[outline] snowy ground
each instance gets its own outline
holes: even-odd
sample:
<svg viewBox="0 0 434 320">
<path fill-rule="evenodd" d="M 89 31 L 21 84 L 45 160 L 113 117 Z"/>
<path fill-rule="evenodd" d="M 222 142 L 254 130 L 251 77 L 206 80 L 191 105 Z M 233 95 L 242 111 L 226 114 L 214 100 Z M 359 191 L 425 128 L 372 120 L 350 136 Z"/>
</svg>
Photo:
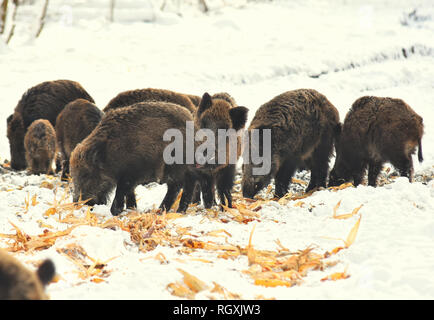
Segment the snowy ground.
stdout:
<svg viewBox="0 0 434 320">
<path fill-rule="evenodd" d="M 0 129 L 0 160 L 9 159 L 9 147 L 6 135 L 6 119 L 26 89 L 44 80 L 69 79 L 79 81 L 93 97 L 101 109 L 117 93 L 130 89 L 152 87 L 197 94 L 227 91 L 242 105 L 249 107 L 249 120 L 259 106 L 284 91 L 300 88 L 314 88 L 326 95 L 338 109 L 342 120 L 353 101 L 364 94 L 402 98 L 424 118 L 425 132 L 423 139 L 424 163 L 418 164 L 415 158 L 416 183 L 410 184 L 406 178 L 389 179 L 391 183 L 375 188 L 364 186 L 339 190 L 323 190 L 303 199 L 264 203 L 251 219 L 238 219 L 231 213 L 216 213 L 194 208 L 184 217 L 175 216 L 152 218 L 145 243 L 140 247 L 132 236 L 132 229 L 118 226 L 133 221 L 149 221 L 133 212 L 112 221 L 109 206 L 96 206 L 91 214 L 86 207 L 74 210 L 67 208 L 49 216 L 55 196 L 62 204 L 72 201 L 58 178 L 3 172 L 0 176 L 0 234 L 17 235 L 10 221 L 34 240 L 44 233 L 49 239 L 44 250 L 19 250 L 13 254 L 31 268 L 46 256 L 55 262 L 59 279 L 46 288 L 52 299 L 178 299 L 173 293 L 176 286 L 189 298 L 296 299 L 434 299 L 434 179 L 434 110 L 434 6 L 431 0 L 409 1 L 332 1 L 293 1 L 261 2 L 216 9 L 207 15 L 187 6 L 182 17 L 170 12 L 156 12 L 154 7 L 139 11 L 133 7 L 139 1 L 119 1 L 119 19 L 110 24 L 104 15 L 92 15 L 104 2 L 93 0 L 86 5 L 69 7 L 61 0 L 50 8 L 47 24 L 37 41 L 26 33 L 17 31 L 9 46 L 0 43 L 0 118 L 5 119 Z M 324 267 L 319 270 L 310 269 L 298 279 L 289 279 L 293 286 L 262 286 L 254 282 L 255 277 L 267 275 L 275 280 L 282 275 L 275 264 L 310 246 Z M 166 190 L 165 186 L 137 187 L 139 214 L 158 205 Z M 34 5 L 22 8 L 18 16 L 22 28 L 35 29 L 42 1 L 35 1 Z M 340 246 L 359 221 L 359 226 L 354 243 L 327 258 L 323 255 Z M 200 279 L 208 287 L 195 294 L 184 286 L 192 282 L 179 269 Z M 186 238 L 221 247 L 220 250 L 185 246 Z M 361 205 L 360 211 L 347 219 L 333 219 L 334 207 L 337 215 L 350 213 Z M 343 271 L 348 278 L 335 281 L 320 281 L 331 274 L 342 275 Z M 14 241 L 4 236 L 0 240 L 0 247 L 10 247 Z M 259 260 L 272 251 L 273 261 L 268 264 Z M 240 251 L 232 258 L 228 257 L 229 249 L 238 246 Z M 248 254 L 249 235 L 257 257 Z M 88 256 L 74 252 L 64 248 L 82 248 Z M 50 238 L 55 232 L 67 230 L 66 235 Z M 302 172 L 296 177 L 305 181 L 309 174 Z"/>
</svg>

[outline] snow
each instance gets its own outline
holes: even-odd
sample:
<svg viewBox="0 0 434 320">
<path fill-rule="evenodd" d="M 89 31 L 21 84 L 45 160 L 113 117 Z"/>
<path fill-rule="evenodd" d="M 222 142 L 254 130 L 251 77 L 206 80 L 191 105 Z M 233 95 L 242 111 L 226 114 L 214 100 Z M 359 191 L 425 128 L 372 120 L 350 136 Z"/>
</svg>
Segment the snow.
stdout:
<svg viewBox="0 0 434 320">
<path fill-rule="evenodd" d="M 276 240 L 292 251 L 302 250 L 314 245 L 314 252 L 323 253 L 342 245 L 348 234 L 361 216 L 360 225 L 355 242 L 332 257 L 338 264 L 322 271 L 310 271 L 299 286 L 266 287 L 254 285 L 252 278 L 241 271 L 248 269 L 248 257 L 242 255 L 234 259 L 218 259 L 215 252 L 197 249 L 189 254 L 179 252 L 180 248 L 161 245 L 148 252 L 141 252 L 128 233 L 117 227 L 113 230 L 87 225 L 78 226 L 46 250 L 12 253 L 30 268 L 41 259 L 52 258 L 61 280 L 46 287 L 51 299 L 177 299 L 167 288 L 169 283 L 182 282 L 182 275 L 177 269 L 185 270 L 212 287 L 213 281 L 246 300 L 260 297 L 282 299 L 434 299 L 434 281 L 431 275 L 434 265 L 434 180 L 422 182 L 422 176 L 434 176 L 434 81 L 434 7 L 431 0 L 409 1 L 332 1 L 309 1 L 237 2 L 231 6 L 224 6 L 221 1 L 210 1 L 213 10 L 206 15 L 188 2 L 179 8 L 168 0 L 169 7 L 160 12 L 160 2 L 118 1 L 113 24 L 107 20 L 109 9 L 106 1 L 93 0 L 71 4 L 67 1 L 50 2 L 46 26 L 37 40 L 29 32 L 36 29 L 43 1 L 19 8 L 16 32 L 8 47 L 0 40 L 0 118 L 6 119 L 26 89 L 46 80 L 69 79 L 79 81 L 93 97 L 101 109 L 119 92 L 137 88 L 156 87 L 200 95 L 207 90 L 211 93 L 227 91 L 242 105 L 249 107 L 249 121 L 259 106 L 284 91 L 300 88 L 313 88 L 324 94 L 338 109 L 342 120 L 354 100 L 363 95 L 389 96 L 403 99 L 424 118 L 425 132 L 423 139 L 424 163 L 415 162 L 416 182 L 410 184 L 407 178 L 397 178 L 391 183 L 375 188 L 364 185 L 337 191 L 325 190 L 315 192 L 312 196 L 282 204 L 272 201 L 262 207 L 259 220 L 244 224 L 231 220 L 226 223 L 210 218 L 203 209 L 169 221 L 167 227 L 172 233 L 178 228 L 186 228 L 201 240 L 247 247 L 253 226 L 252 244 L 256 250 L 277 250 Z M 0 175 L 0 234 L 14 234 L 11 222 L 30 235 L 40 235 L 48 224 L 50 231 L 66 230 L 70 225 L 60 222 L 57 214 L 47 217 L 43 215 L 65 191 L 62 184 L 57 190 L 39 187 L 44 180 L 59 186 L 59 178 L 5 172 Z M 57 251 L 71 244 L 80 245 L 90 257 L 105 262 L 110 274 L 100 284 L 79 278 L 76 265 Z M 165 185 L 137 186 L 138 211 L 143 212 L 159 205 L 166 191 Z M 2 162 L 10 157 L 5 122 L 0 127 L 0 156 Z M 340 200 L 338 214 L 348 213 L 363 204 L 358 214 L 348 219 L 333 219 L 333 210 Z M 109 206 L 95 206 L 92 214 L 103 221 L 111 218 Z M 336 281 L 319 281 L 334 272 L 343 272 L 346 267 L 349 278 Z M 196 299 L 222 298 L 206 290 L 196 294 Z M 207 232 L 222 229 L 229 233 L 226 237 L 204 236 Z M 25 209 L 25 199 L 35 195 L 38 203 Z M 86 206 L 72 213 L 81 219 L 86 216 Z M 0 237 L 0 247 L 7 247 L 10 240 Z M 168 263 L 163 264 L 155 257 L 162 253 Z M 208 264 L 193 257 L 213 261 Z M 305 179 L 308 175 L 301 173 L 296 176 Z"/>
</svg>

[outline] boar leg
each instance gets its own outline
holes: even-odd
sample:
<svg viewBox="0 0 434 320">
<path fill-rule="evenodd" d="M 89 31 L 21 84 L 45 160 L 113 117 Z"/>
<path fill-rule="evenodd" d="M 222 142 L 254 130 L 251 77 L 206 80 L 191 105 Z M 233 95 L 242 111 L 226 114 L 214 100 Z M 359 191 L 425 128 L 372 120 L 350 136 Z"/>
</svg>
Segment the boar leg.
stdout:
<svg viewBox="0 0 434 320">
<path fill-rule="evenodd" d="M 234 183 L 235 171 L 235 165 L 231 164 L 222 169 L 218 171 L 216 176 L 217 184 L 217 191 L 220 199 L 220 203 L 226 205 L 226 199 L 227 201 L 227 206 L 232 208 L 232 198 L 231 191 Z"/>
<path fill-rule="evenodd" d="M 192 202 L 192 203 L 196 203 L 200 204 L 201 202 L 201 194 L 200 183 L 196 181 L 193 193 Z"/>
<path fill-rule="evenodd" d="M 311 158 L 308 162 L 311 167 L 311 177 L 310 182 L 306 190 L 306 193 L 316 188 L 321 187 L 326 187 L 327 176 L 329 164 L 329 159 L 333 149 L 333 143 L 331 139 L 323 138 L 320 144 L 315 150 Z"/>
<path fill-rule="evenodd" d="M 353 174 L 354 186 L 356 186 L 356 187 L 362 182 L 365 172 L 367 165 L 368 164 L 364 161 L 361 161 L 355 169 L 354 167 Z"/>
<path fill-rule="evenodd" d="M 214 204 L 215 206 L 215 190 L 214 179 L 211 173 L 204 173 L 200 175 L 200 188 L 202 192 L 204 203 L 205 208 L 211 208 Z"/>
<path fill-rule="evenodd" d="M 287 193 L 290 181 L 296 170 L 296 165 L 294 161 L 290 160 L 285 160 L 282 165 L 277 172 L 275 176 L 275 195 L 280 198 L 284 196 Z"/>
<path fill-rule="evenodd" d="M 125 199 L 126 197 L 126 207 L 129 208 L 137 208 L 137 204 L 135 194 L 133 189 L 132 191 L 131 191 L 127 193 Z"/>
<path fill-rule="evenodd" d="M 383 163 L 381 162 L 371 160 L 370 162 L 369 160 L 368 177 L 368 185 L 370 186 L 374 186 L 374 188 L 377 184 L 377 178 L 381 170 Z"/>
<path fill-rule="evenodd" d="M 62 163 L 62 167 L 61 180 L 67 180 L 67 176 L 69 173 L 69 160 L 63 160 Z M 56 162 L 56 166 L 57 168 L 57 164 Z"/>
<path fill-rule="evenodd" d="M 121 213 L 124 209 L 125 203 L 125 199 L 127 199 L 127 207 L 136 207 L 136 202 L 134 192 L 134 188 L 130 182 L 122 180 L 118 182 L 115 195 L 111 208 L 111 213 L 116 216 L 117 215 Z"/>
<path fill-rule="evenodd" d="M 188 206 L 192 201 L 193 195 L 195 191 L 198 184 L 196 184 L 197 178 L 197 176 L 191 173 L 186 173 L 184 183 L 182 196 L 179 204 L 178 211 L 179 212 L 185 213 L 188 207 Z M 199 197 L 200 195 L 200 188 L 199 190 Z"/>
<path fill-rule="evenodd" d="M 173 204 L 182 186 L 182 184 L 177 181 L 172 180 L 167 182 L 167 192 L 160 206 L 161 209 L 164 210 L 169 211 Z"/>
<path fill-rule="evenodd" d="M 411 155 L 407 156 L 406 155 L 402 155 L 391 161 L 391 162 L 393 166 L 397 168 L 401 176 L 406 177 L 408 178 L 410 182 L 413 182 L 413 171 L 414 171 L 413 167 L 413 163 Z"/>
</svg>

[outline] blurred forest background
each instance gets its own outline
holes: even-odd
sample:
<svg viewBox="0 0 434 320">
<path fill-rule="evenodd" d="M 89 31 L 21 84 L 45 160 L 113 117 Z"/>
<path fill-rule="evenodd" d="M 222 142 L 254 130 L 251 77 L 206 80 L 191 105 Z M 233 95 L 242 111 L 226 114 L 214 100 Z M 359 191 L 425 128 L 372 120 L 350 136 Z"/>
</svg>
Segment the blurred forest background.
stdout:
<svg viewBox="0 0 434 320">
<path fill-rule="evenodd" d="M 180 17 L 184 15 L 199 14 L 204 14 L 217 11 L 222 8 L 230 6 L 239 8 L 250 2 L 269 2 L 274 0 L 51 0 L 1 0 L 0 15 L 0 36 L 2 41 L 6 43 L 10 42 L 16 32 L 26 32 L 33 35 L 37 38 L 43 30 L 45 22 L 48 19 L 68 25 L 73 23 L 74 17 L 93 19 L 103 18 L 110 22 L 131 22 L 136 21 L 151 22 L 155 21 L 160 13 L 171 13 Z"/>
</svg>

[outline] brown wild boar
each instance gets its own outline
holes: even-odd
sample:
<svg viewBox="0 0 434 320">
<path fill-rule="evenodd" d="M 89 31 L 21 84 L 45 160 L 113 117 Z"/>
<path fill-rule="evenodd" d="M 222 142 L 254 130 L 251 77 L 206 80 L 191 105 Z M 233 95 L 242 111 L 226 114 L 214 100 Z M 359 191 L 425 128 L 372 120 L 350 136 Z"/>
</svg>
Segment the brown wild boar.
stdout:
<svg viewBox="0 0 434 320">
<path fill-rule="evenodd" d="M 52 166 L 56 151 L 56 137 L 54 128 L 48 120 L 42 119 L 37 119 L 29 127 L 24 138 L 25 156 L 31 174 L 53 174 Z"/>
<path fill-rule="evenodd" d="M 195 106 L 187 95 L 168 90 L 162 89 L 146 88 L 148 89 L 141 89 L 125 91 L 120 93 L 110 101 L 107 105 L 103 110 L 106 113 L 111 110 L 131 105 L 139 102 L 154 101 L 161 101 L 168 102 L 182 106 L 188 109 L 191 113 L 195 112 L 196 108 Z"/>
<path fill-rule="evenodd" d="M 53 278 L 55 274 L 55 268 L 53 262 L 47 259 L 39 266 L 36 272 L 33 272 L 27 269 L 23 264 L 10 254 L 0 249 L 0 300 L 45 300 L 49 298 L 45 292 L 45 287 Z"/>
<path fill-rule="evenodd" d="M 385 162 L 390 162 L 399 172 L 401 176 L 408 177 L 411 182 L 413 178 L 413 167 L 412 156 L 415 152 L 416 146 L 418 146 L 418 158 L 420 162 L 423 160 L 421 139 L 423 135 L 423 120 L 410 106 L 400 99 L 387 98 L 370 96 L 365 96 L 356 100 L 347 114 L 344 121 L 341 134 L 336 147 L 336 158 L 334 167 L 330 173 L 329 186 L 335 186 L 345 182 L 353 180 L 355 187 L 361 183 L 366 169 L 368 166 L 368 185 L 376 186 L 378 176 Z"/>
<path fill-rule="evenodd" d="M 11 168 L 17 170 L 22 170 L 27 167 L 25 158 L 24 141 L 24 137 L 27 129 L 34 120 L 41 119 L 46 119 L 54 126 L 58 115 L 62 110 L 66 104 L 78 98 L 83 98 L 91 102 L 95 102 L 92 98 L 78 82 L 67 80 L 57 80 L 55 81 L 49 81 L 41 83 L 27 90 L 23 95 L 15 108 L 14 113 L 7 118 L 7 136 L 9 140 L 11 160 Z"/>
<path fill-rule="evenodd" d="M 235 100 L 225 92 L 212 97 L 206 92 L 202 98 L 199 106 L 195 115 L 195 120 L 197 128 L 211 130 L 217 143 L 218 132 L 221 129 L 238 131 L 244 128 L 247 120 L 248 112 L 248 108 L 241 106 L 236 106 Z M 229 207 L 232 207 L 232 197 L 231 192 L 234 182 L 236 164 L 229 162 L 229 140 L 226 138 L 226 161 L 222 164 L 218 162 L 218 153 L 215 154 L 216 164 L 205 164 L 198 173 L 198 179 L 203 198 L 205 207 L 209 208 L 216 203 L 214 195 L 216 188 L 221 204 L 227 203 Z M 237 144 L 237 160 L 240 155 L 240 142 L 238 139 Z M 196 192 L 194 202 L 199 200 Z M 219 147 L 216 145 L 216 151 Z"/>
<path fill-rule="evenodd" d="M 194 121 L 191 113 L 185 108 L 171 103 L 154 101 L 138 103 L 133 105 L 108 112 L 89 136 L 76 146 L 71 155 L 70 162 L 70 172 L 73 184 L 73 198 L 76 202 L 79 198 L 92 200 L 87 204 L 105 204 L 108 199 L 109 192 L 116 187 L 116 193 L 111 208 L 112 215 L 117 215 L 124 210 L 125 201 L 127 208 L 137 207 L 134 191 L 137 184 L 146 184 L 151 182 L 166 183 L 168 188 L 167 193 L 160 206 L 163 209 L 169 210 L 181 188 L 186 184 L 179 206 L 179 212 L 185 211 L 192 198 L 194 185 L 188 181 L 188 174 L 195 166 L 184 164 L 166 164 L 164 160 L 164 151 L 169 142 L 162 139 L 167 129 L 176 129 L 183 134 L 183 142 L 185 151 L 185 143 L 186 121 Z"/>
<path fill-rule="evenodd" d="M 89 135 L 101 120 L 104 114 L 95 104 L 84 99 L 76 99 L 66 105 L 62 112 L 58 115 L 55 128 L 57 141 L 57 149 L 60 153 L 62 161 L 62 179 L 65 179 L 69 173 L 69 159 L 72 152 L 76 145 Z"/>
<path fill-rule="evenodd" d="M 340 128 L 338 111 L 325 96 L 313 89 L 299 89 L 282 93 L 261 106 L 257 111 L 249 127 L 249 137 L 253 136 L 251 131 L 258 128 L 260 135 L 259 145 L 254 145 L 249 148 L 258 148 L 261 155 L 264 148 L 262 141 L 263 129 L 271 129 L 271 142 L 269 160 L 268 159 L 270 170 L 268 174 L 254 175 L 253 170 L 256 166 L 251 160 L 243 164 L 242 192 L 244 197 L 253 198 L 260 190 L 268 185 L 271 179 L 275 178 L 275 193 L 278 198 L 286 194 L 292 177 L 296 170 L 305 167 L 311 170 L 311 179 L 306 192 L 318 187 L 325 187 L 328 171 L 329 162 L 333 149 L 333 145 Z"/>
</svg>

